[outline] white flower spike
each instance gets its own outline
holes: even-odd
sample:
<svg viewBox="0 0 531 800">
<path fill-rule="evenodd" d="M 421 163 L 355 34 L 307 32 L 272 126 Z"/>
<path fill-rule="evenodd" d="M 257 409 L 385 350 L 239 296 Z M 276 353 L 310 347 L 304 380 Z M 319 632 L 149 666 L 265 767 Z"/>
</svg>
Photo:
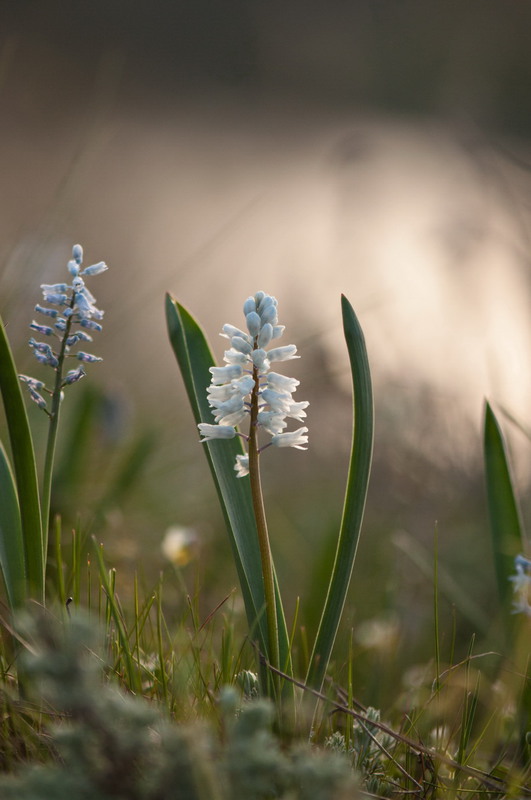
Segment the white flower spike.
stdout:
<svg viewBox="0 0 531 800">
<path fill-rule="evenodd" d="M 240 436 L 248 442 L 250 437 L 236 431 L 236 427 L 247 420 L 255 420 L 256 429 L 272 436 L 271 440 L 260 447 L 259 452 L 272 445 L 280 448 L 289 447 L 305 450 L 308 442 L 307 427 L 284 433 L 289 418 L 301 421 L 306 415 L 307 401 L 295 402 L 292 396 L 299 384 L 299 380 L 274 372 L 270 372 L 271 362 L 279 362 L 299 358 L 296 346 L 291 344 L 266 350 L 271 341 L 280 338 L 284 331 L 284 326 L 278 325 L 277 299 L 263 292 L 259 292 L 246 300 L 243 307 L 247 332 L 230 324 L 223 325 L 221 336 L 230 341 L 230 348 L 223 353 L 226 366 L 209 368 L 212 377 L 207 396 L 216 424 L 200 423 L 198 427 L 202 437 L 201 442 Z M 235 468 L 238 479 L 249 474 L 249 455 L 237 455 Z"/>
</svg>

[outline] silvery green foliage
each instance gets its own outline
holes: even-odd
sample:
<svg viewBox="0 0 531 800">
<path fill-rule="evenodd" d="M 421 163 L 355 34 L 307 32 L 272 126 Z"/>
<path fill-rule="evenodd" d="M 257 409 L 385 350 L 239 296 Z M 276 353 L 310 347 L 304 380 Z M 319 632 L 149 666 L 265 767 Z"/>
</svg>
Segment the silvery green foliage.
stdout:
<svg viewBox="0 0 531 800">
<path fill-rule="evenodd" d="M 349 800 L 355 796 L 351 768 L 344 756 L 313 750 L 305 746 L 286 751 L 282 749 L 272 731 L 274 708 L 269 702 L 260 700 L 241 703 L 236 689 L 226 689 L 221 695 L 219 705 L 224 731 L 222 744 L 217 733 L 208 732 L 197 723 L 193 726 L 178 726 L 152 704 L 124 693 L 104 680 L 105 666 L 97 654 L 99 648 L 93 628 L 84 619 L 74 618 L 62 627 L 45 615 L 38 620 L 24 623 L 24 640 L 32 642 L 33 654 L 24 659 L 28 683 L 34 687 L 39 701 L 59 720 L 48 730 L 58 754 L 57 762 L 27 768 L 18 775 L 0 778 L 0 797 L 4 800 L 221 800 Z"/>
<path fill-rule="evenodd" d="M 388 752 L 394 745 L 394 739 L 372 723 L 380 723 L 380 711 L 369 706 L 365 714 L 366 720 L 355 720 L 348 749 L 347 747 L 345 737 L 341 732 L 335 731 L 325 742 L 326 746 L 335 753 L 343 753 L 349 756 L 352 764 L 360 778 L 361 783 L 364 789 L 372 794 L 385 795 L 389 793 L 390 787 L 385 777 L 388 772 L 384 750 Z"/>
</svg>

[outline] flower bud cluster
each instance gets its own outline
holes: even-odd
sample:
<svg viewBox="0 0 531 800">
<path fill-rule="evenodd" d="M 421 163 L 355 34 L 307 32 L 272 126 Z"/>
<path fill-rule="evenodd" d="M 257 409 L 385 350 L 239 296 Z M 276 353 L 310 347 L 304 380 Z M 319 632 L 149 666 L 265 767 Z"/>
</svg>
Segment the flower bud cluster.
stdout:
<svg viewBox="0 0 531 800">
<path fill-rule="evenodd" d="M 67 266 L 72 283 L 41 284 L 45 305 L 36 304 L 35 311 L 47 319 L 46 325 L 32 320 L 30 326 L 31 330 L 51 341 L 38 341 L 33 336 L 28 340 L 35 357 L 39 363 L 52 367 L 57 374 L 61 376 L 60 389 L 76 382 L 86 375 L 82 365 L 69 371 L 62 378 L 62 370 L 65 357 L 72 357 L 84 363 L 99 362 L 101 358 L 81 350 L 75 353 L 70 351 L 81 343 L 92 342 L 92 335 L 86 331 L 102 331 L 100 321 L 103 317 L 104 312 L 95 306 L 96 300 L 85 284 L 85 278 L 95 276 L 107 270 L 106 262 L 100 262 L 82 269 L 83 251 L 81 245 L 77 244 L 73 246 L 72 257 Z M 47 404 L 41 392 L 52 393 L 43 382 L 25 375 L 18 376 L 26 387 L 32 400 L 41 408 L 48 413 Z"/>
<path fill-rule="evenodd" d="M 308 427 L 301 427 L 294 431 L 284 432 L 290 418 L 301 422 L 306 416 L 307 401 L 296 402 L 292 396 L 299 384 L 298 380 L 283 375 L 271 370 L 271 364 L 298 358 L 296 345 L 290 345 L 267 349 L 272 342 L 282 336 L 285 327 L 278 324 L 277 299 L 259 291 L 254 297 L 249 297 L 245 302 L 243 308 L 246 321 L 246 331 L 227 324 L 223 326 L 221 335 L 229 340 L 231 346 L 223 353 L 226 366 L 210 368 L 212 379 L 207 391 L 208 399 L 216 424 L 200 423 L 198 427 L 202 436 L 202 442 L 214 439 L 230 439 L 238 435 L 248 440 L 248 436 L 236 431 L 236 427 L 250 419 L 252 403 L 257 403 L 255 418 L 257 427 L 271 436 L 270 442 L 262 447 L 260 452 L 270 445 L 278 447 L 293 447 L 306 450 Z M 249 459 L 247 455 L 238 455 L 235 467 L 238 478 L 248 474 Z"/>
<path fill-rule="evenodd" d="M 513 603 L 513 613 L 523 613 L 531 618 L 531 560 L 519 554 L 515 559 L 515 565 L 516 575 L 510 576 L 509 580 L 513 583 L 513 587 L 515 595 L 515 599 Z"/>
</svg>

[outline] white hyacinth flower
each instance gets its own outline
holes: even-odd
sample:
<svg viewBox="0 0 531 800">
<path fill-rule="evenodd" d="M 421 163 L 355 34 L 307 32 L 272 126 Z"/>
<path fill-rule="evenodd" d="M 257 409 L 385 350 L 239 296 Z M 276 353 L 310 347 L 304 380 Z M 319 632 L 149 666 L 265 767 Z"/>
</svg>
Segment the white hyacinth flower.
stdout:
<svg viewBox="0 0 531 800">
<path fill-rule="evenodd" d="M 308 427 L 302 427 L 295 431 L 273 435 L 271 444 L 278 447 L 294 447 L 298 449 L 308 449 L 302 445 L 306 445 L 308 441 L 308 436 L 306 435 L 308 431 Z"/>
<path fill-rule="evenodd" d="M 233 439 L 236 434 L 235 428 L 232 426 L 217 425 L 204 423 L 198 425 L 200 433 L 204 438 L 200 440 L 202 442 L 214 439 Z"/>
<path fill-rule="evenodd" d="M 246 299 L 243 307 L 247 331 L 229 324 L 223 325 L 221 336 L 229 340 L 231 347 L 224 352 L 225 367 L 210 367 L 211 383 L 207 390 L 207 396 L 216 424 L 202 423 L 198 426 L 202 437 L 201 442 L 238 436 L 249 442 L 250 436 L 235 430 L 252 416 L 257 430 L 269 435 L 271 440 L 259 447 L 258 453 L 270 446 L 306 449 L 308 427 L 303 427 L 291 432 L 285 430 L 288 418 L 302 421 L 306 416 L 307 401 L 296 402 L 292 396 L 299 385 L 299 380 L 269 370 L 272 362 L 281 362 L 298 358 L 296 346 L 292 344 L 267 349 L 270 343 L 282 336 L 285 327 L 278 324 L 277 300 L 262 291 Z M 249 473 L 249 455 L 237 455 L 235 469 L 238 479 Z"/>
</svg>

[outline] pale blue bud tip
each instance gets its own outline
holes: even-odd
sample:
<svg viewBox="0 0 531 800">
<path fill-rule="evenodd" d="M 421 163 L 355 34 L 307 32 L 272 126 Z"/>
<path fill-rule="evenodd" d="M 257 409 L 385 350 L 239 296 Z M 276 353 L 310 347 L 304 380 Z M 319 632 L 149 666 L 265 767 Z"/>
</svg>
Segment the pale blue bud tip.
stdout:
<svg viewBox="0 0 531 800">
<path fill-rule="evenodd" d="M 74 244 L 72 251 L 72 256 L 77 265 L 81 265 L 83 258 L 83 247 L 79 244 Z"/>
</svg>

